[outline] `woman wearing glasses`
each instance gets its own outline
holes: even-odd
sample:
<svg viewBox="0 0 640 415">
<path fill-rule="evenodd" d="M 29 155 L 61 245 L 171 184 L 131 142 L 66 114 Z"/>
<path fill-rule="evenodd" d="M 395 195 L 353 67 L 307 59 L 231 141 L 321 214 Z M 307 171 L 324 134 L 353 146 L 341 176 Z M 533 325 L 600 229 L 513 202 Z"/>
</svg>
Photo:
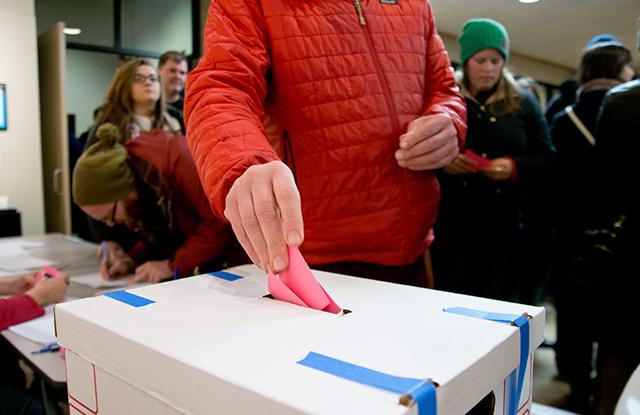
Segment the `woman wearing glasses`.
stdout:
<svg viewBox="0 0 640 415">
<path fill-rule="evenodd" d="M 143 133 L 155 129 L 161 129 L 172 134 L 180 134 L 180 123 L 166 112 L 162 94 L 162 89 L 156 69 L 145 59 L 135 58 L 124 63 L 116 72 L 107 93 L 101 110 L 100 121 L 91 129 L 85 149 L 96 141 L 95 133 L 99 126 L 107 122 L 114 124 L 119 130 L 122 136 L 123 144 Z"/>
</svg>

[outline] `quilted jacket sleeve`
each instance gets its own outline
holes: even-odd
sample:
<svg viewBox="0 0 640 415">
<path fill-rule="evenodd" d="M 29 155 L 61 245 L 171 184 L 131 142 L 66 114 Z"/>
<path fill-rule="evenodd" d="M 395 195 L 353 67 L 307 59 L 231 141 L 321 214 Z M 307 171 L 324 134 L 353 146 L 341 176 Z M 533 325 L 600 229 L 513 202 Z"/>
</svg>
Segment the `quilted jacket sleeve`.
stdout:
<svg viewBox="0 0 640 415">
<path fill-rule="evenodd" d="M 431 5 L 427 4 L 428 11 L 427 28 L 427 55 L 424 103 L 424 115 L 444 113 L 450 116 L 457 132 L 460 150 L 464 147 L 467 129 L 466 120 L 466 106 L 465 101 L 456 84 L 451 63 L 442 40 L 437 33 Z"/>
<path fill-rule="evenodd" d="M 205 192 L 216 214 L 224 219 L 225 198 L 232 184 L 249 166 L 279 159 L 277 155 L 267 141 L 262 123 L 264 116 L 263 102 L 266 94 L 266 76 L 269 66 L 267 38 L 262 14 L 256 0 L 214 0 L 210 4 L 205 31 L 203 56 L 198 65 L 189 75 L 186 88 L 185 117 L 189 145 Z"/>
</svg>

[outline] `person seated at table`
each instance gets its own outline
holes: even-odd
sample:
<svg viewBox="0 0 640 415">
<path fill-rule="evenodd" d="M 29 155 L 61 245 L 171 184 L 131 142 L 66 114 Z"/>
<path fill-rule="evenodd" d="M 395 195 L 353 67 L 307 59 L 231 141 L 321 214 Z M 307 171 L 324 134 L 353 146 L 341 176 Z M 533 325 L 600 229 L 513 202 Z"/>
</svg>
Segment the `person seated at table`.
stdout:
<svg viewBox="0 0 640 415">
<path fill-rule="evenodd" d="M 144 133 L 122 145 L 119 129 L 108 122 L 97 130 L 98 141 L 86 150 L 77 162 L 73 175 L 73 199 L 90 217 L 107 225 L 100 238 L 107 240 L 100 271 L 104 278 L 112 278 L 135 272 L 132 283 L 144 281 L 155 282 L 192 274 L 196 268 L 206 271 L 222 264 L 215 262 L 231 240 L 231 231 L 229 226 L 214 216 L 202 188 L 184 136 L 173 136 L 159 129 Z M 108 231 L 115 225 L 124 225 L 129 234 L 111 240 Z"/>
<path fill-rule="evenodd" d="M 44 314 L 43 307 L 63 300 L 68 289 L 68 275 L 63 273 L 60 277 L 46 278 L 36 282 L 35 275 L 31 274 L 0 278 L 0 295 L 9 295 L 9 298 L 0 298 L 0 330 L 4 330 L 9 327 L 35 318 Z M 18 356 L 4 339 L 0 338 L 0 406 L 0 415 L 18 414 L 32 415 L 45 413 L 40 398 L 36 395 L 25 389 L 26 382 L 24 374 L 18 364 Z"/>
</svg>

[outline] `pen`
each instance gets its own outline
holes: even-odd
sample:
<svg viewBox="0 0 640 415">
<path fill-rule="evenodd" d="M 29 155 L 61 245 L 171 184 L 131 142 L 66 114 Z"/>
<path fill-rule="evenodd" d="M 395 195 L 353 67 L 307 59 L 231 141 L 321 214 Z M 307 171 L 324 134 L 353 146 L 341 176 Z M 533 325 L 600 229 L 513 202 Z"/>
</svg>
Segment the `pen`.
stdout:
<svg viewBox="0 0 640 415">
<path fill-rule="evenodd" d="M 109 265 L 108 256 L 108 252 L 107 248 L 106 241 L 103 240 L 101 243 L 102 251 L 102 259 L 105 263 L 105 265 L 108 271 Z"/>
<path fill-rule="evenodd" d="M 37 354 L 53 352 L 60 350 L 60 345 L 56 343 L 58 342 L 53 342 L 38 350 L 32 351 L 31 355 L 32 354 Z"/>
<path fill-rule="evenodd" d="M 179 277 L 179 269 L 176 265 L 174 268 L 173 276 L 173 280 L 177 280 Z"/>
</svg>

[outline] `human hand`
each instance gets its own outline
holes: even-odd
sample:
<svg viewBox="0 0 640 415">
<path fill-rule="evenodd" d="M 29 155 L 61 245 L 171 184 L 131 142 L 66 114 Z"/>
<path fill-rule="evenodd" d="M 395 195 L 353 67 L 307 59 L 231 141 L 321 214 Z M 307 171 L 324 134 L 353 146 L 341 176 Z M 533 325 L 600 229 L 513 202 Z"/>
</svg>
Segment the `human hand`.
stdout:
<svg viewBox="0 0 640 415">
<path fill-rule="evenodd" d="M 63 273 L 55 277 L 45 278 L 37 282 L 35 286 L 25 293 L 34 299 L 34 301 L 41 306 L 45 306 L 60 302 L 64 299 L 69 285 L 69 274 Z"/>
<path fill-rule="evenodd" d="M 279 161 L 273 161 L 268 163 L 249 167 L 233 184 L 227 196 L 224 214 L 231 224 L 236 236 L 252 261 L 265 271 L 280 272 L 288 267 L 287 245 L 298 246 L 303 243 L 304 233 L 300 197 L 293 175 L 287 166 Z"/>
<path fill-rule="evenodd" d="M 100 262 L 100 273 L 104 279 L 112 279 L 120 276 L 129 274 L 134 270 L 135 264 L 132 258 L 128 255 L 126 253 L 119 243 L 112 241 L 106 241 L 107 255 L 103 255 L 102 245 L 98 245 L 98 256 L 102 258 Z"/>
<path fill-rule="evenodd" d="M 444 114 L 422 116 L 409 123 L 407 132 L 398 138 L 400 149 L 395 152 L 395 157 L 400 167 L 404 167 L 415 171 L 436 169 L 447 165 L 452 162 L 459 153 L 457 133 L 450 117 Z"/>
<path fill-rule="evenodd" d="M 470 174 L 477 173 L 478 170 L 476 169 L 474 161 L 468 157 L 463 154 L 459 154 L 450 164 L 443 167 L 443 171 L 450 174 Z"/>
<path fill-rule="evenodd" d="M 491 160 L 491 163 L 488 167 L 480 169 L 480 173 L 493 180 L 503 182 L 507 182 L 511 180 L 513 173 L 513 163 L 511 159 L 506 157 L 502 157 Z"/>
<path fill-rule="evenodd" d="M 23 275 L 18 275 L 10 277 L 6 277 L 0 280 L 0 295 L 19 295 L 25 292 L 33 286 L 35 282 L 35 274 L 25 274 Z"/>
<path fill-rule="evenodd" d="M 158 261 L 148 261 L 136 268 L 134 277 L 129 282 L 129 284 L 135 284 L 143 281 L 147 281 L 151 283 L 157 283 L 168 279 L 172 277 L 172 271 L 169 266 L 169 260 L 162 260 Z"/>
</svg>

